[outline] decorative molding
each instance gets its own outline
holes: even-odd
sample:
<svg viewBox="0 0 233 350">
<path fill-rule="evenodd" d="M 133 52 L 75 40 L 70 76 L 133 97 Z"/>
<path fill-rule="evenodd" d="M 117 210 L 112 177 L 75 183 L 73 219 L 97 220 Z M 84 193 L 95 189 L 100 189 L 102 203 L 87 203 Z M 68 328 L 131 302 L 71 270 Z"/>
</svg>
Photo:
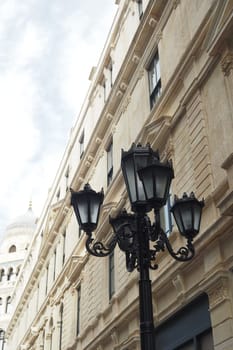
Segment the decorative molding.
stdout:
<svg viewBox="0 0 233 350">
<path fill-rule="evenodd" d="M 128 85 L 124 82 L 121 82 L 120 84 L 120 88 L 122 91 L 126 91 Z"/>
<path fill-rule="evenodd" d="M 179 4 L 180 4 L 180 0 L 173 0 L 173 4 L 171 5 L 173 5 L 173 9 L 176 9 Z"/>
<path fill-rule="evenodd" d="M 121 112 L 122 113 L 123 113 L 127 110 L 129 103 L 130 105 L 131 100 L 131 96 L 128 96 L 125 101 L 125 102 L 122 107 Z"/>
<path fill-rule="evenodd" d="M 95 141 L 97 145 L 98 143 L 98 145 L 101 144 L 102 140 L 102 139 L 98 137 L 97 136 Z"/>
<path fill-rule="evenodd" d="M 155 26 L 156 26 L 158 22 L 154 17 L 150 17 L 149 22 L 148 23 L 150 27 L 155 28 Z"/>
<path fill-rule="evenodd" d="M 119 89 L 116 94 L 116 95 L 118 98 L 122 98 L 123 94 L 123 92 Z"/>
<path fill-rule="evenodd" d="M 92 155 L 88 155 L 87 158 L 87 160 L 91 163 L 93 161 L 94 157 Z"/>
<path fill-rule="evenodd" d="M 138 64 L 140 60 L 140 57 L 136 54 L 134 54 L 132 58 L 132 62 L 136 64 Z"/>
<path fill-rule="evenodd" d="M 176 290 L 181 303 L 184 303 L 185 301 L 185 296 L 184 298 L 185 292 L 185 288 L 184 279 L 183 277 L 179 272 L 175 278 L 173 278 L 172 282 Z"/>
<path fill-rule="evenodd" d="M 143 77 L 145 72 L 144 68 L 142 68 L 139 70 L 138 79 L 139 80 L 141 80 Z"/>
<path fill-rule="evenodd" d="M 229 299 L 229 283 L 227 278 L 221 278 L 210 288 L 208 292 L 210 309 L 212 309 L 216 307 L 223 302 Z"/>
<path fill-rule="evenodd" d="M 225 76 L 229 76 L 231 71 L 233 68 L 233 52 L 229 50 L 227 50 L 223 56 L 223 58 L 221 60 L 221 68 L 224 75 Z"/>
<path fill-rule="evenodd" d="M 111 113 L 107 113 L 106 118 L 108 121 L 112 121 L 113 119 L 113 115 Z"/>
<path fill-rule="evenodd" d="M 114 327 L 111 332 L 111 337 L 113 341 L 114 345 L 118 345 L 119 343 L 119 339 L 117 331 L 115 327 Z"/>
</svg>

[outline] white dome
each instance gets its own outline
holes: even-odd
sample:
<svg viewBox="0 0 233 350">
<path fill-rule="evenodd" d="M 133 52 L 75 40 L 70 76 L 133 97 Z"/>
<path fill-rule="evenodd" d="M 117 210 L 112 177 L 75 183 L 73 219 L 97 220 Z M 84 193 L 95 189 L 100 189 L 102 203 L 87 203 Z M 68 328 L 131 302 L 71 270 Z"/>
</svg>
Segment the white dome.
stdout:
<svg viewBox="0 0 233 350">
<path fill-rule="evenodd" d="M 28 210 L 25 214 L 17 217 L 7 226 L 0 248 L 0 254 L 9 252 L 11 247 L 15 246 L 17 251 L 25 250 L 31 240 L 36 227 L 36 223 L 37 219 L 34 213 L 33 214 L 31 203 L 30 204 Z"/>
<path fill-rule="evenodd" d="M 37 219 L 32 210 L 31 206 L 30 206 L 27 212 L 23 215 L 16 217 L 13 221 L 13 222 L 8 225 L 6 229 L 6 234 L 13 229 L 18 228 L 35 228 Z"/>
</svg>

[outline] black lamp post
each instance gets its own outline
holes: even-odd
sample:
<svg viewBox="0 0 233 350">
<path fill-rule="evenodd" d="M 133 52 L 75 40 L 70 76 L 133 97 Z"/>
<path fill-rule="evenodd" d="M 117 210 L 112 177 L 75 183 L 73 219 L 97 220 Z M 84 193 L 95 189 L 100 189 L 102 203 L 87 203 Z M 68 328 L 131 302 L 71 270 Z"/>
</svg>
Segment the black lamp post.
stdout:
<svg viewBox="0 0 233 350">
<path fill-rule="evenodd" d="M 92 238 L 92 232 L 97 228 L 100 209 L 104 197 L 103 192 L 97 193 L 90 188 L 89 184 L 85 185 L 84 190 L 77 192 L 71 191 L 71 204 L 74 209 L 79 225 L 87 234 L 86 247 L 88 252 L 95 256 L 101 257 L 109 255 L 117 244 L 126 255 L 126 268 L 130 272 L 137 268 L 139 272 L 140 329 L 141 343 L 141 350 L 155 350 L 153 314 L 151 284 L 149 276 L 149 269 L 155 269 L 159 267 L 155 262 L 156 254 L 167 249 L 171 256 L 178 261 L 188 261 L 194 256 L 195 252 L 192 242 L 194 237 L 199 233 L 201 217 L 204 201 L 198 201 L 192 192 L 189 197 L 185 192 L 181 199 L 175 196 L 174 204 L 171 209 L 181 235 L 186 238 L 187 244 L 174 252 L 167 236 L 160 225 L 160 209 L 165 205 L 168 198 L 171 182 L 174 176 L 171 162 L 161 162 L 158 153 L 153 151 L 150 145 L 144 146 L 134 144 L 127 152 L 122 151 L 121 168 L 129 197 L 133 214 L 128 214 L 125 209 L 115 218 L 110 217 L 109 221 L 113 228 L 114 236 L 108 247 Z M 154 209 L 154 224 L 146 213 Z"/>
</svg>

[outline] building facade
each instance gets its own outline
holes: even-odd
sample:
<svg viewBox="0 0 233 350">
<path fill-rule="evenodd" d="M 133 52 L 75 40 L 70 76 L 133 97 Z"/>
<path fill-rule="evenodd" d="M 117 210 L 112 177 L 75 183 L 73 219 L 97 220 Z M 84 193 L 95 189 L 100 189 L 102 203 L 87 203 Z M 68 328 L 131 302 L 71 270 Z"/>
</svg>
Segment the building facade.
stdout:
<svg viewBox="0 0 233 350">
<path fill-rule="evenodd" d="M 99 225 L 95 233 L 97 239 L 108 243 L 113 234 L 109 222 L 109 215 L 114 216 L 124 208 L 131 210 L 120 168 L 121 149 L 128 150 L 133 142 L 145 144 L 150 143 L 153 149 L 158 149 L 162 159 L 172 159 L 175 173 L 170 195 L 194 191 L 197 198 L 205 200 L 200 234 L 194 240 L 196 256 L 190 263 L 175 262 L 166 251 L 157 256 L 158 270 L 151 272 L 156 344 L 159 350 L 180 350 L 197 349 L 233 350 L 233 124 L 233 2 L 229 0 L 141 0 L 117 0 L 118 10 L 97 68 L 93 68 L 90 75 L 91 85 L 73 130 L 46 202 L 12 297 L 13 315 L 6 333 L 8 350 L 30 349 L 61 350 L 140 350 L 138 296 L 138 271 L 126 272 L 124 254 L 117 247 L 109 257 L 97 258 L 89 255 L 85 248 L 85 235 L 79 228 L 70 203 L 70 188 L 78 192 L 87 182 L 96 190 L 104 189 L 105 197 L 101 212 Z M 174 247 L 178 248 L 182 243 L 182 239 L 170 217 L 170 213 L 165 210 L 163 224 Z"/>
<path fill-rule="evenodd" d="M 3 349 L 5 338 L 5 334 L 7 327 L 12 315 L 11 301 L 15 283 L 20 272 L 21 266 L 27 253 L 28 246 L 33 236 L 36 225 L 36 218 L 32 210 L 31 203 L 28 210 L 25 214 L 18 217 L 11 223 L 7 226 L 6 230 L 0 245 L 0 349 Z"/>
</svg>

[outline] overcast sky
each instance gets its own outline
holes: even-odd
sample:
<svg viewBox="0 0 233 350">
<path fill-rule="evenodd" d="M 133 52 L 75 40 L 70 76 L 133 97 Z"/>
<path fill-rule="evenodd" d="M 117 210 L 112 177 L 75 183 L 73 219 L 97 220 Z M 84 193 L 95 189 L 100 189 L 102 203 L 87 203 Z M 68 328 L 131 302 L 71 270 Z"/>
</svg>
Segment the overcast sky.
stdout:
<svg viewBox="0 0 233 350">
<path fill-rule="evenodd" d="M 26 212 L 31 198 L 34 212 L 39 216 L 47 196 L 48 190 L 54 178 L 69 136 L 70 129 L 74 124 L 89 85 L 88 77 L 92 66 L 96 66 L 113 20 L 117 7 L 114 0 L 97 0 L 0 0 L 0 115 L 1 120 L 0 135 L 0 162 L 1 166 L 0 177 L 1 190 L 0 195 L 0 238 L 13 218 Z"/>
</svg>

